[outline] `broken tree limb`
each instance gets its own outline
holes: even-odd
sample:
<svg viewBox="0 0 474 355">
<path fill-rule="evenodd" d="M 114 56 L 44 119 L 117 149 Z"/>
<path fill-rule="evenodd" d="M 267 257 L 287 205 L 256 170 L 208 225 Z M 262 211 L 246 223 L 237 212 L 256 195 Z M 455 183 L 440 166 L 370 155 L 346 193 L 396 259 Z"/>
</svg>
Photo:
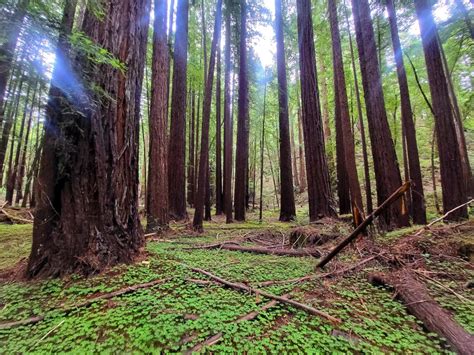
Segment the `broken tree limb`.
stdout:
<svg viewBox="0 0 474 355">
<path fill-rule="evenodd" d="M 415 236 L 418 236 L 435 224 L 438 222 L 442 221 L 442 220 L 455 211 L 461 208 L 474 202 L 474 199 L 472 199 L 452 209 L 447 212 L 442 216 L 430 222 L 428 225 L 424 226 L 415 233 Z"/>
<path fill-rule="evenodd" d="M 338 245 L 325 257 L 318 263 L 316 267 L 323 267 L 332 259 L 343 249 L 350 243 L 357 238 L 358 235 L 364 231 L 366 227 L 372 223 L 374 219 L 378 216 L 387 208 L 405 193 L 409 188 L 411 183 L 408 181 L 401 186 L 391 195 L 374 211 L 370 215 L 347 237 Z"/>
<path fill-rule="evenodd" d="M 34 324 L 39 322 L 43 320 L 45 316 L 35 316 L 22 320 L 18 321 L 14 321 L 2 323 L 0 323 L 0 328 L 1 330 L 13 328 L 18 326 Z"/>
<path fill-rule="evenodd" d="M 9 213 L 3 208 L 1 208 L 0 211 L 2 213 L 12 222 L 16 222 L 22 224 L 29 224 L 33 223 L 33 220 L 31 220 L 15 216 Z"/>
<path fill-rule="evenodd" d="M 287 298 L 269 293 L 262 290 L 256 289 L 246 285 L 229 281 L 219 277 L 205 270 L 197 268 L 190 267 L 186 265 L 188 267 L 193 271 L 205 275 L 215 281 L 231 288 L 240 292 L 246 292 L 258 294 L 264 297 L 275 300 L 282 303 L 290 305 L 294 307 L 302 310 L 308 313 L 322 317 L 334 323 L 341 323 L 341 320 L 334 317 L 324 312 L 318 310 L 312 307 Z"/>
<path fill-rule="evenodd" d="M 259 309 L 248 313 L 238 318 L 234 323 L 239 323 L 243 321 L 249 321 L 254 319 L 261 313 L 277 305 L 278 301 L 272 300 L 264 305 Z M 185 352 L 185 354 L 193 354 L 200 351 L 203 347 L 208 346 L 215 344 L 221 340 L 223 336 L 222 332 L 213 335 L 209 337 L 204 341 L 197 344 L 190 349 Z M 281 297 L 287 297 L 290 295 L 286 294 Z"/>
<path fill-rule="evenodd" d="M 369 276 L 369 281 L 375 285 L 382 285 L 390 287 L 396 291 L 398 296 L 405 305 L 410 313 L 420 320 L 428 331 L 433 332 L 446 339 L 448 344 L 459 354 L 468 355 L 474 354 L 474 335 L 470 334 L 453 319 L 452 315 L 441 307 L 429 294 L 427 289 L 422 283 L 415 279 L 409 271 L 402 270 L 388 274 L 377 273 Z"/>
<path fill-rule="evenodd" d="M 306 256 L 320 257 L 321 253 L 315 249 L 275 249 L 267 247 L 260 247 L 242 246 L 235 243 L 222 243 L 218 244 L 215 244 L 189 248 L 184 249 L 221 249 L 233 251 L 250 252 L 248 253 L 264 254 L 301 257 Z"/>
</svg>

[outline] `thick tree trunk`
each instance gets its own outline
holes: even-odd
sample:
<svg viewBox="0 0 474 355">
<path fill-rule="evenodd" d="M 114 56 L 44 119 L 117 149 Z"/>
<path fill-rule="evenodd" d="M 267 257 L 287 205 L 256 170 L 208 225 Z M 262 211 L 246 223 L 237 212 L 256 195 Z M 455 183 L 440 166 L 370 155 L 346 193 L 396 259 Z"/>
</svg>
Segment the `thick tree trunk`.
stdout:
<svg viewBox="0 0 474 355">
<path fill-rule="evenodd" d="M 216 215 L 221 215 L 223 212 L 223 201 L 222 178 L 222 139 L 221 134 L 222 130 L 221 119 L 221 60 L 220 39 L 217 48 L 217 57 L 216 100 L 216 180 L 215 184 L 216 188 Z"/>
<path fill-rule="evenodd" d="M 26 9 L 29 3 L 29 0 L 19 0 L 16 9 L 12 16 L 8 19 L 9 25 L 5 26 L 5 33 L 1 36 L 7 40 L 0 47 L 0 127 L 4 120 L 4 112 L 3 107 L 4 107 L 8 78 L 9 78 L 13 62 L 15 50 L 23 21 L 26 13 Z"/>
<path fill-rule="evenodd" d="M 230 86 L 231 58 L 231 33 L 230 35 L 231 24 L 230 11 L 226 8 L 225 29 L 225 59 L 224 96 L 224 184 L 224 207 L 226 218 L 226 223 L 232 223 L 232 191 L 233 141 L 233 126 L 230 106 L 231 106 Z"/>
<path fill-rule="evenodd" d="M 211 51 L 209 65 L 208 76 L 206 81 L 204 99 L 203 103 L 201 145 L 198 175 L 199 177 L 197 191 L 198 189 L 197 196 L 195 203 L 195 210 L 193 224 L 193 228 L 198 231 L 202 231 L 204 206 L 206 197 L 206 192 L 210 195 L 209 176 L 209 135 L 210 121 L 213 87 L 214 72 L 216 59 L 217 45 L 218 44 L 221 30 L 222 6 L 222 0 L 218 0 L 217 2 L 213 37 L 211 47 Z M 210 213 L 206 213 L 206 214 L 210 217 Z"/>
<path fill-rule="evenodd" d="M 371 182 L 370 177 L 369 160 L 366 137 L 363 116 L 360 92 L 355 60 L 352 38 L 351 32 L 348 30 L 351 59 L 351 63 L 354 79 L 354 84 L 357 107 L 358 115 L 359 120 L 358 120 L 361 137 L 361 142 L 363 158 L 364 170 L 364 175 L 367 213 L 369 214 L 373 212 L 372 195 Z M 350 28 L 350 26 L 347 12 L 345 12 L 346 23 L 348 28 Z"/>
<path fill-rule="evenodd" d="M 294 127 L 290 120 L 290 141 L 292 153 L 292 165 L 294 182 L 294 186 L 298 189 L 299 189 L 300 185 L 298 169 L 297 162 L 297 148 L 295 143 L 294 132 Z"/>
<path fill-rule="evenodd" d="M 146 50 L 150 4 L 148 0 L 103 1 L 102 5 L 106 15 L 101 22 L 88 10 L 85 15 L 82 30 L 95 42 L 106 49 L 127 67 L 125 72 L 106 64 L 92 66 L 85 57 L 78 56 L 75 71 L 68 57 L 69 47 L 67 39 L 72 27 L 76 5 L 76 0 L 66 2 L 47 109 L 43 151 L 38 179 L 39 193 L 33 229 L 33 243 L 27 270 L 28 276 L 56 276 L 76 272 L 91 274 L 118 263 L 132 261 L 144 242 L 138 214 L 138 186 L 140 98 L 142 87 L 144 60 Z M 66 86 L 60 81 L 66 74 L 87 71 L 91 74 L 82 82 L 73 82 Z M 89 81 L 94 81 L 106 98 L 97 97 L 90 88 Z M 61 88 L 68 91 L 67 97 Z"/>
<path fill-rule="evenodd" d="M 406 139 L 406 154 L 408 162 L 409 179 L 412 180 L 411 206 L 413 221 L 416 224 L 426 224 L 426 209 L 424 201 L 424 196 L 418 150 L 417 146 L 415 126 L 413 120 L 413 114 L 410 101 L 410 97 L 407 78 L 403 58 L 403 54 L 398 33 L 398 28 L 396 15 L 396 11 L 394 5 L 393 0 L 386 0 L 386 6 L 388 12 L 395 60 L 397 67 L 397 71 L 400 93 L 403 131 Z M 403 146 L 405 147 L 404 141 Z"/>
<path fill-rule="evenodd" d="M 339 97 L 340 95 L 336 80 L 334 80 L 335 85 L 334 89 L 335 97 L 335 120 L 336 142 L 336 163 L 337 185 L 337 191 L 339 207 L 339 214 L 347 214 L 351 212 L 351 202 L 350 195 L 349 178 L 347 172 L 345 160 L 345 149 L 342 125 L 341 112 L 341 107 L 339 101 Z"/>
<path fill-rule="evenodd" d="M 235 174 L 234 213 L 237 221 L 245 221 L 246 203 L 247 178 L 249 147 L 249 127 L 248 84 L 247 61 L 247 9 L 246 0 L 240 0 L 241 22 L 240 24 L 239 77 L 238 112 L 237 143 Z"/>
<path fill-rule="evenodd" d="M 325 152 L 324 139 L 317 81 L 315 59 L 314 41 L 311 14 L 311 5 L 310 0 L 297 0 L 297 13 L 300 75 L 301 81 L 302 111 L 302 118 L 305 147 L 306 165 L 308 188 L 309 212 L 310 221 L 314 221 L 325 216 L 332 217 L 336 215 L 330 183 L 328 169 Z"/>
<path fill-rule="evenodd" d="M 356 36 L 359 54 L 366 107 L 374 164 L 377 189 L 377 199 L 379 205 L 395 190 L 401 185 L 401 178 L 396 155 L 387 119 L 381 80 L 374 33 L 368 0 L 352 0 L 352 6 L 356 31 Z M 382 214 L 382 220 L 388 228 L 405 226 L 409 224 L 408 214 L 403 211 L 401 204 L 394 204 Z"/>
<path fill-rule="evenodd" d="M 339 109 L 341 132 L 343 137 L 345 170 L 347 174 L 350 193 L 352 211 L 354 218 L 354 222 L 356 226 L 360 223 L 359 215 L 363 213 L 363 209 L 362 196 L 357 171 L 357 167 L 355 159 L 355 148 L 349 113 L 347 93 L 341 44 L 337 11 L 336 0 L 328 0 L 328 7 L 330 22 L 332 41 L 334 78 L 336 98 L 335 99 L 336 105 Z"/>
<path fill-rule="evenodd" d="M 419 23 L 428 75 L 436 126 L 438 147 L 440 160 L 441 180 L 444 212 L 448 211 L 460 205 L 465 202 L 467 197 L 466 191 L 467 183 L 461 178 L 464 174 L 453 114 L 451 107 L 447 79 L 443 67 L 442 59 L 437 39 L 437 31 L 431 10 L 431 4 L 426 0 L 415 0 L 415 5 Z M 463 207 L 450 214 L 446 219 L 453 220 L 458 220 L 463 218 L 467 218 L 467 207 Z"/>
<path fill-rule="evenodd" d="M 147 195 L 147 232 L 159 231 L 168 227 L 169 212 L 168 207 L 168 182 L 167 151 L 168 147 L 167 132 L 167 114 L 168 110 L 167 105 L 167 95 L 168 57 L 166 27 L 167 0 L 155 0 L 154 5 L 153 57 L 152 62 L 152 81 L 151 104 L 149 120 L 150 145 L 149 154 L 149 161 Z"/>
<path fill-rule="evenodd" d="M 169 139 L 168 162 L 169 204 L 169 209 L 170 217 L 175 220 L 182 220 L 187 218 L 186 203 L 185 160 L 185 149 L 186 103 L 187 67 L 188 18 L 188 7 L 189 5 L 187 0 L 178 0 L 178 4 L 174 50 L 174 60 L 172 94 L 170 135 Z"/>
<path fill-rule="evenodd" d="M 279 133 L 280 173 L 281 207 L 279 221 L 291 221 L 295 219 L 296 215 L 293 182 L 291 155 L 290 132 L 288 106 L 288 99 L 286 69 L 285 50 L 284 41 L 282 7 L 281 0 L 275 0 L 275 28 L 277 47 L 277 62 L 278 84 L 279 116 Z"/>
</svg>

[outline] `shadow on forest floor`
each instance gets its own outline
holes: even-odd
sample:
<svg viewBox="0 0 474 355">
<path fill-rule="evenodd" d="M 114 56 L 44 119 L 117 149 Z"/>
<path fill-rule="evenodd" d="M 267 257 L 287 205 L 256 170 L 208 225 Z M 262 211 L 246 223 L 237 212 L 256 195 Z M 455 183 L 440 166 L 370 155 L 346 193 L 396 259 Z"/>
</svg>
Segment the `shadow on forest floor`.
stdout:
<svg viewBox="0 0 474 355">
<path fill-rule="evenodd" d="M 376 271 L 383 271 L 386 267 L 376 259 L 342 275 L 329 278 L 317 277 L 304 281 L 284 282 L 313 274 L 316 258 L 263 255 L 217 249 L 191 249 L 197 246 L 231 240 L 239 240 L 256 230 L 269 231 L 276 243 L 299 223 L 279 224 L 274 215 L 267 215 L 264 223 L 259 223 L 252 214 L 250 222 L 227 225 L 219 218 L 205 224 L 205 234 L 196 237 L 182 225 L 174 225 L 172 233 L 147 241 L 146 257 L 136 264 L 117 266 L 100 275 L 84 279 L 77 275 L 61 280 L 50 280 L 27 283 L 14 281 L 0 283 L 0 323 L 41 315 L 45 318 L 36 324 L 0 330 L 0 348 L 3 353 L 46 352 L 94 353 L 99 352 L 184 352 L 202 347 L 200 352 L 247 352 L 251 353 L 320 352 L 360 352 L 441 353 L 450 351 L 436 334 L 426 332 L 419 323 L 394 296 L 393 292 L 373 286 L 367 282 L 367 274 Z M 456 320 L 470 332 L 474 332 L 473 297 L 465 283 L 474 278 L 474 264 L 460 258 L 444 255 L 444 243 L 437 256 L 430 252 L 450 238 L 473 238 L 474 223 L 470 222 L 458 228 L 442 226 L 422 236 L 428 245 L 418 261 L 431 278 L 424 280 L 432 296 L 443 306 L 454 314 Z M 204 269 L 227 280 L 244 283 L 278 295 L 289 294 L 291 298 L 341 319 L 342 323 L 336 326 L 321 318 L 282 304 L 260 310 L 269 301 L 258 294 L 241 293 L 210 281 L 204 275 L 191 271 L 190 267 Z M 31 225 L 0 226 L 0 269 L 10 266 L 29 253 Z M 358 241 L 338 256 L 324 271 L 330 273 L 353 265 L 367 257 L 373 245 L 382 247 L 399 242 L 412 228 Z M 107 300 L 96 302 L 87 307 L 69 308 L 87 299 L 128 286 L 151 281 L 165 278 L 162 283 Z M 236 321 L 254 311 L 260 311 L 252 320 Z M 339 233 L 344 234 L 351 227 L 338 222 Z M 204 346 L 206 340 L 217 335 L 213 344 Z M 324 254 L 335 243 L 320 247 Z M 412 244 L 405 244 L 407 254 Z M 247 240 L 244 245 L 255 244 Z"/>
</svg>

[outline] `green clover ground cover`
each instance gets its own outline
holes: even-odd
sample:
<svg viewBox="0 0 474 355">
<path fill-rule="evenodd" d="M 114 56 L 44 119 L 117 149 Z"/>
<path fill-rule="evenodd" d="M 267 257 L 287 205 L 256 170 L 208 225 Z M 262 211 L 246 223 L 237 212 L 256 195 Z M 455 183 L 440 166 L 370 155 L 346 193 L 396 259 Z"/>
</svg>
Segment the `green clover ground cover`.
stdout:
<svg viewBox="0 0 474 355">
<path fill-rule="evenodd" d="M 344 322 L 336 327 L 323 319 L 284 305 L 278 305 L 262 313 L 252 321 L 234 322 L 241 316 L 258 309 L 269 301 L 253 294 L 244 294 L 212 284 L 202 285 L 191 280 L 207 278 L 190 270 L 187 266 L 203 268 L 229 280 L 251 284 L 271 280 L 284 280 L 303 276 L 312 272 L 315 262 L 314 258 L 297 258 L 260 255 L 220 250 L 184 250 L 192 240 L 189 236 L 172 242 L 148 242 L 147 249 L 149 255 L 146 260 L 135 265 L 116 267 L 104 274 L 86 279 L 75 276 L 67 280 L 50 280 L 31 283 L 16 282 L 0 284 L 0 322 L 23 319 L 36 315 L 45 315 L 45 319 L 37 324 L 0 331 L 0 353 L 15 353 L 137 353 L 184 352 L 218 332 L 223 334 L 221 341 L 200 351 L 223 353 L 247 352 L 253 354 L 302 352 L 306 353 L 351 352 L 444 353 L 440 339 L 435 335 L 426 333 L 402 305 L 393 299 L 390 292 L 369 285 L 363 275 L 354 275 L 336 282 L 316 280 L 298 284 L 275 285 L 264 289 L 279 295 L 291 292 L 291 297 L 339 318 Z M 131 285 L 169 277 L 173 278 L 162 284 L 74 310 L 66 314 L 60 310 L 92 296 L 113 291 Z M 454 299 L 452 295 L 444 294 L 446 306 L 450 301 L 456 314 L 471 314 L 460 318 L 463 324 L 472 327 L 472 313 Z M 198 243 L 216 241 L 217 230 L 207 237 L 200 237 Z"/>
</svg>

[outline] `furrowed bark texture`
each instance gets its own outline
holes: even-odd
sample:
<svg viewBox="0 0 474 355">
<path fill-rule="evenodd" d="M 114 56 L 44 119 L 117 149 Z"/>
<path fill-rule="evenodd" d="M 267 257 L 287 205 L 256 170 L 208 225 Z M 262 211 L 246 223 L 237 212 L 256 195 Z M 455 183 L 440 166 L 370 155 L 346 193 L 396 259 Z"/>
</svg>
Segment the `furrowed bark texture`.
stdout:
<svg viewBox="0 0 474 355">
<path fill-rule="evenodd" d="M 168 147 L 167 132 L 167 114 L 168 110 L 167 103 L 168 52 L 166 28 L 167 0 L 155 0 L 154 5 L 153 57 L 152 62 L 152 72 L 151 107 L 149 120 L 150 144 L 148 177 L 147 196 L 147 232 L 152 232 L 167 228 L 169 216 L 168 203 L 168 190 L 167 151 Z"/>
<path fill-rule="evenodd" d="M 288 106 L 288 99 L 286 69 L 285 50 L 284 41 L 283 26 L 282 7 L 281 0 L 275 0 L 275 28 L 277 47 L 277 61 L 278 83 L 279 115 L 279 126 L 280 180 L 281 205 L 279 221 L 290 221 L 295 219 L 296 215 L 293 183 L 291 153 L 290 132 Z"/>
<path fill-rule="evenodd" d="M 187 0 L 178 0 L 176 19 L 176 27 L 173 64 L 174 62 L 173 75 L 171 109 L 171 119 L 168 156 L 169 209 L 170 217 L 175 220 L 182 220 L 187 218 L 186 204 L 185 159 L 185 151 L 186 141 L 185 137 L 186 115 L 187 55 L 188 29 L 188 10 L 189 4 Z"/>
<path fill-rule="evenodd" d="M 426 64 L 434 114 L 440 163 L 441 181 L 444 213 L 462 204 L 468 199 L 466 193 L 467 183 L 460 177 L 464 176 L 460 151 L 459 150 L 459 143 L 457 139 L 454 119 L 450 101 L 447 80 L 443 68 L 441 53 L 437 39 L 437 31 L 431 10 L 431 4 L 426 0 L 415 0 L 415 5 L 419 23 Z M 446 218 L 452 220 L 457 220 L 468 217 L 467 206 L 457 210 Z"/>
<path fill-rule="evenodd" d="M 90 11 L 86 12 L 82 30 L 95 42 L 108 50 L 127 67 L 125 72 L 108 64 L 93 64 L 81 56 L 76 59 L 75 71 L 68 58 L 68 49 L 67 35 L 72 27 L 76 1 L 67 1 L 64 14 L 47 110 L 47 118 L 42 157 L 38 179 L 38 199 L 33 230 L 33 244 L 27 270 L 28 276 L 57 276 L 75 272 L 91 274 L 118 263 L 132 261 L 144 241 L 138 214 L 138 158 L 140 97 L 149 20 L 150 4 L 148 0 L 107 0 L 102 3 L 107 16 L 100 22 Z M 79 82 L 77 73 L 86 73 L 88 81 L 93 81 L 99 92 L 90 90 L 89 82 Z"/>
<path fill-rule="evenodd" d="M 323 131 L 316 72 L 314 42 L 313 29 L 311 15 L 311 5 L 310 0 L 297 0 L 297 18 L 298 26 L 299 58 L 301 87 L 302 109 L 302 120 L 305 148 L 307 179 L 308 187 L 309 213 L 310 221 L 314 221 L 325 216 L 332 217 L 336 215 L 330 184 L 328 168 L 325 151 Z"/>
<path fill-rule="evenodd" d="M 353 0 L 352 5 L 361 70 L 369 129 L 377 188 L 377 200 L 379 205 L 395 190 L 401 185 L 401 178 L 397 158 L 388 123 L 386 113 L 376 46 L 374 33 L 368 0 Z M 401 227 L 409 224 L 408 214 L 402 210 L 402 204 L 394 204 L 382 214 L 382 219 L 387 228 Z"/>
</svg>

